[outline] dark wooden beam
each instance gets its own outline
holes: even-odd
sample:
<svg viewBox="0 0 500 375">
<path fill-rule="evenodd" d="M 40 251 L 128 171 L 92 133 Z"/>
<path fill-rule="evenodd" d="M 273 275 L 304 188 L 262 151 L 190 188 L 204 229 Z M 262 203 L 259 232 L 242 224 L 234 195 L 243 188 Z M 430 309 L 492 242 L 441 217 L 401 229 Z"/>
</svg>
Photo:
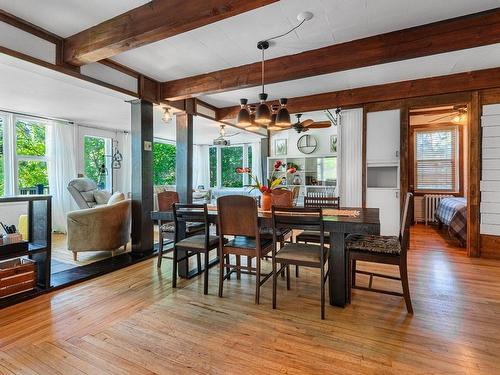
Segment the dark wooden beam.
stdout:
<svg viewBox="0 0 500 375">
<path fill-rule="evenodd" d="M 193 161 L 193 115 L 188 113 L 184 113 L 176 115 L 176 191 L 178 192 L 181 203 L 192 203 Z"/>
<path fill-rule="evenodd" d="M 65 40 L 64 60 L 68 63 L 78 66 L 111 57 L 119 53 L 191 30 L 273 3 L 279 0 L 212 0 L 208 1 L 190 0 L 155 0 L 73 35 Z"/>
<path fill-rule="evenodd" d="M 500 42 L 500 7 L 492 10 L 370 37 L 334 45 L 293 55 L 284 56 L 266 61 L 266 83 L 281 82 L 357 68 L 398 61 L 492 44 Z M 198 95 L 204 93 L 215 93 L 259 85 L 261 81 L 261 63 L 255 63 L 162 83 L 162 97 L 166 99 L 175 99 Z"/>
<path fill-rule="evenodd" d="M 152 171 L 153 167 L 152 156 L 153 132 L 153 103 L 142 100 L 136 100 L 131 103 L 131 113 L 132 177 L 132 251 L 140 253 L 148 252 L 153 250 L 153 223 L 150 216 L 153 209 L 153 175 Z"/>
<path fill-rule="evenodd" d="M 500 87 L 500 67 L 482 70 L 456 74 L 379 85 L 307 96 L 302 97 L 290 98 L 288 108 L 291 113 L 298 113 L 333 108 L 354 106 L 369 103 L 443 94 Z M 240 106 L 220 108 L 218 115 L 218 120 L 227 120 L 236 117 Z M 269 104 L 278 104 L 276 101 Z"/>
</svg>

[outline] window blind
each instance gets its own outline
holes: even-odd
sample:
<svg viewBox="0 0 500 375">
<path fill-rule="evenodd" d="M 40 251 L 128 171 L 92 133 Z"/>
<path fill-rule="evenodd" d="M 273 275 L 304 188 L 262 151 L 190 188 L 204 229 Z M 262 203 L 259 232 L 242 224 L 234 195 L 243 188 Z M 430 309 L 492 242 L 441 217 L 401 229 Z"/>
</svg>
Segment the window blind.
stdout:
<svg viewBox="0 0 500 375">
<path fill-rule="evenodd" d="M 422 191 L 442 191 L 451 192 L 458 191 L 458 180 L 457 176 L 458 168 L 458 147 L 457 143 L 458 135 L 458 130 L 456 126 L 445 127 L 447 128 L 433 129 L 416 129 L 414 133 L 415 149 L 415 189 Z"/>
</svg>

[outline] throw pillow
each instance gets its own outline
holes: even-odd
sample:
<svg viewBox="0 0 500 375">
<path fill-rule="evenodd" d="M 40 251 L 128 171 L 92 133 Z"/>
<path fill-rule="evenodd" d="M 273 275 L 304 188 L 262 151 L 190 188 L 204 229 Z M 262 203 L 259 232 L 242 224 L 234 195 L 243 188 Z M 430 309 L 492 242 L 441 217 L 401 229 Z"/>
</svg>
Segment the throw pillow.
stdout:
<svg viewBox="0 0 500 375">
<path fill-rule="evenodd" d="M 111 196 L 111 193 L 107 191 L 103 190 L 97 190 L 93 192 L 94 198 L 97 204 L 100 205 L 107 204 Z"/>
<path fill-rule="evenodd" d="M 121 192 L 115 192 L 110 198 L 108 202 L 108 206 L 109 205 L 120 202 L 124 200 L 125 200 L 125 195 Z"/>
</svg>

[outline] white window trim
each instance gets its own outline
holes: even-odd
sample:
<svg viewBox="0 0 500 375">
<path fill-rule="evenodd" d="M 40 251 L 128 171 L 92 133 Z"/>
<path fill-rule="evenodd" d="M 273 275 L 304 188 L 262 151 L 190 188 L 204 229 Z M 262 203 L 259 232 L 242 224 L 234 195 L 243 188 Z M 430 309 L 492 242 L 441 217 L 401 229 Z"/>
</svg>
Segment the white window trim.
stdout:
<svg viewBox="0 0 500 375">
<path fill-rule="evenodd" d="M 228 148 L 243 147 L 243 160 L 242 167 L 246 168 L 247 167 L 251 167 L 251 165 L 248 165 L 248 150 L 251 145 L 252 144 L 246 143 L 244 144 L 237 144 L 229 146 L 209 146 L 216 148 L 216 186 L 212 188 L 220 189 L 225 188 L 222 184 L 222 167 L 221 163 L 222 159 L 221 153 L 223 148 Z M 251 183 L 250 175 L 244 174 L 243 177 L 243 188 Z"/>
</svg>

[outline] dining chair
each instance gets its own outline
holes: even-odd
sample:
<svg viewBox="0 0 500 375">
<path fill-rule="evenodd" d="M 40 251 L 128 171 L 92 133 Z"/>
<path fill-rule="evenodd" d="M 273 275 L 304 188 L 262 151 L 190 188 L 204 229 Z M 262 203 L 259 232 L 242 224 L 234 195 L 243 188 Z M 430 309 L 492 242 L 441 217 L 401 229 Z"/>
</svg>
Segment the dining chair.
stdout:
<svg viewBox="0 0 500 375">
<path fill-rule="evenodd" d="M 198 259 L 202 253 L 204 255 L 204 295 L 208 294 L 209 259 L 210 251 L 218 248 L 219 242 L 219 236 L 210 235 L 210 227 L 208 219 L 208 211 L 206 203 L 202 205 L 196 204 L 181 204 L 177 203 L 173 205 L 173 213 L 175 225 L 177 229 L 175 232 L 175 240 L 173 254 L 172 283 L 172 287 L 176 289 L 177 283 L 177 267 L 179 262 L 184 260 L 189 263 L 189 257 L 196 255 Z M 204 226 L 204 233 L 192 235 L 186 238 L 180 239 L 180 223 L 196 223 Z M 179 250 L 185 251 L 185 255 L 179 258 Z M 200 264 L 198 260 L 198 272 L 201 273 Z"/>
<path fill-rule="evenodd" d="M 304 201 L 304 208 L 329 208 L 340 209 L 340 197 L 336 197 L 330 196 L 326 194 L 314 193 L 313 195 L 309 195 L 305 196 Z M 320 238 L 320 234 L 316 231 L 304 231 L 296 236 L 296 242 L 305 243 L 319 243 Z M 330 238 L 329 233 L 325 233 L 325 241 L 330 244 Z M 295 270 L 296 272 L 296 277 L 299 277 L 299 270 L 298 265 Z"/>
<path fill-rule="evenodd" d="M 272 260 L 273 274 L 273 309 L 276 309 L 277 301 L 277 276 L 282 270 L 291 265 L 319 268 L 320 272 L 321 316 L 321 320 L 325 318 L 325 284 L 328 278 L 328 268 L 327 263 L 329 255 L 329 248 L 325 246 L 323 217 L 321 208 L 289 208 L 272 206 L 272 218 L 274 235 L 273 237 Z M 278 243 L 277 231 L 282 228 L 302 229 L 318 231 L 319 235 L 319 244 L 291 243 L 286 243 L 278 249 L 277 245 Z M 287 276 L 287 289 L 290 290 L 290 280 Z M 276 269 L 279 262 L 280 270 Z"/>
<path fill-rule="evenodd" d="M 409 290 L 407 260 L 407 253 L 409 245 L 410 229 L 411 222 L 413 215 L 413 193 L 407 193 L 405 200 L 399 236 L 383 236 L 352 234 L 346 237 L 346 247 L 348 255 L 349 274 L 348 291 L 348 297 L 350 302 L 352 294 L 352 289 L 358 289 L 392 295 L 404 297 L 407 310 L 409 314 L 413 314 L 413 309 Z M 393 276 L 372 272 L 357 270 L 356 263 L 358 260 L 368 262 L 395 265 L 399 266 L 400 277 Z M 374 277 L 377 277 L 401 281 L 403 293 L 396 292 L 372 287 Z M 362 274 L 369 275 L 369 283 L 368 287 L 360 286 L 356 285 L 356 274 Z"/>
<path fill-rule="evenodd" d="M 272 274 L 261 274 L 261 261 L 263 257 L 272 251 L 273 245 L 272 241 L 261 238 L 258 223 L 258 212 L 257 203 L 255 198 L 237 195 L 229 195 L 217 198 L 218 220 L 218 230 L 221 240 L 219 244 L 220 274 L 219 272 L 219 297 L 223 297 L 223 284 L 226 279 L 230 279 L 231 274 L 236 272 L 238 280 L 241 276 L 241 273 L 252 274 L 256 276 L 255 293 L 255 303 L 259 305 L 260 293 L 260 287 L 270 278 Z M 240 261 L 241 256 L 246 256 L 248 260 L 247 265 L 243 266 Z M 230 255 L 235 255 L 236 259 L 236 264 L 231 264 L 230 259 Z M 254 269 L 252 262 L 252 258 L 256 258 L 256 265 Z M 232 239 L 226 238 L 228 236 L 234 237 Z"/>
<path fill-rule="evenodd" d="M 175 224 L 172 220 L 171 222 L 161 222 L 159 226 L 159 245 L 157 267 L 161 267 L 162 259 L 172 259 L 172 258 L 165 256 L 164 247 L 164 243 L 165 239 L 175 239 Z M 179 203 L 179 196 L 177 192 L 173 191 L 166 191 L 158 193 L 158 210 L 164 212 L 171 212 L 174 204 Z M 204 229 L 204 225 L 199 223 L 186 223 L 186 235 L 189 236 L 202 233 Z M 173 250 L 171 248 L 167 253 Z"/>
<path fill-rule="evenodd" d="M 277 189 L 272 192 L 271 197 L 271 206 L 293 207 L 293 192 L 289 190 L 283 189 Z M 282 228 L 277 233 L 279 240 L 281 244 L 288 240 L 292 238 L 292 231 L 286 228 Z M 273 231 L 272 227 L 262 227 L 260 230 L 261 238 L 271 240 L 273 239 Z"/>
</svg>

